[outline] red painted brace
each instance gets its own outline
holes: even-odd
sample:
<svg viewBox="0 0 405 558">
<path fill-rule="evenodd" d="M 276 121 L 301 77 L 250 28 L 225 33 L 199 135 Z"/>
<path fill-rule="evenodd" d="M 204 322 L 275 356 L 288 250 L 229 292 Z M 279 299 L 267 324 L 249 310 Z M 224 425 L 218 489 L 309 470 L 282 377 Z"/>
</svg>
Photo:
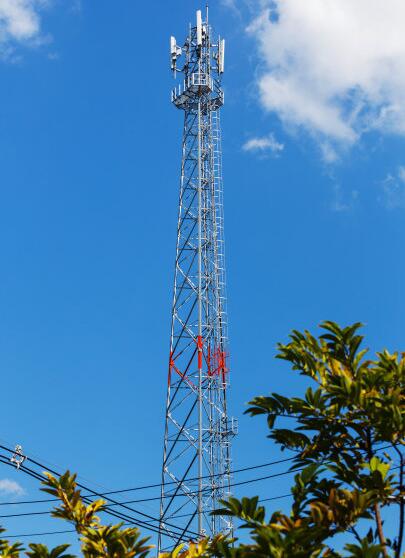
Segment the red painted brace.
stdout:
<svg viewBox="0 0 405 558">
<path fill-rule="evenodd" d="M 169 384 L 170 386 L 171 377 L 171 373 L 172 369 L 185 381 L 191 386 L 194 388 L 196 387 L 187 376 L 180 371 L 176 366 L 174 362 L 173 355 L 173 353 L 170 353 L 169 364 Z"/>
<path fill-rule="evenodd" d="M 209 377 L 216 376 L 222 376 L 223 381 L 225 384 L 225 376 L 228 371 L 227 364 L 226 360 L 228 356 L 226 352 L 220 350 L 219 348 L 213 351 L 208 347 L 207 361 L 208 373 L 207 371 Z"/>
<path fill-rule="evenodd" d="M 202 359 L 203 353 L 202 354 L 203 346 L 202 336 L 198 336 L 197 339 L 198 357 L 198 369 L 200 370 L 202 369 L 203 361 L 203 357 Z"/>
</svg>

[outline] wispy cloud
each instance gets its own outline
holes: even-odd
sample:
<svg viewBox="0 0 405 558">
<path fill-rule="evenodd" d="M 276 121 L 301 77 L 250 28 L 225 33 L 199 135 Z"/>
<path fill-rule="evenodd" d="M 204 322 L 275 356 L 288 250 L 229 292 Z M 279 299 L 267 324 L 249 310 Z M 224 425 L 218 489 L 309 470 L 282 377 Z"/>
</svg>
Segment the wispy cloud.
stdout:
<svg viewBox="0 0 405 558">
<path fill-rule="evenodd" d="M 377 130 L 382 133 L 394 133 L 405 137 L 405 35 L 402 28 L 405 17 L 405 3 L 401 0 L 390 0 L 389 7 L 379 0 L 312 0 L 308 2 L 293 0 L 256 0 L 256 17 L 247 30 L 256 39 L 262 61 L 257 81 L 262 106 L 268 111 L 275 112 L 287 128 L 296 127 L 306 130 L 322 144 L 327 142 L 326 161 L 341 146 L 349 147 L 356 143 L 366 131 Z"/>
<path fill-rule="evenodd" d="M 341 213 L 345 212 L 346 213 L 352 211 L 355 207 L 355 205 L 359 197 L 359 193 L 358 190 L 352 190 L 347 194 L 344 193 L 339 183 L 335 183 L 334 188 L 333 199 L 330 205 L 330 209 L 335 212 Z"/>
<path fill-rule="evenodd" d="M 237 0 L 221 0 L 221 3 L 224 7 L 229 9 L 240 17 L 241 16 L 241 12 L 238 5 Z"/>
<path fill-rule="evenodd" d="M 14 60 L 17 45 L 31 46 L 37 46 L 45 42 L 49 42 L 49 38 L 42 35 L 40 14 L 43 9 L 50 4 L 51 0 L 0 0 L 0 55 L 3 59 Z"/>
<path fill-rule="evenodd" d="M 24 494 L 25 492 L 23 488 L 16 482 L 12 480 L 6 479 L 0 479 L 0 495 L 8 495 L 19 496 Z"/>
<path fill-rule="evenodd" d="M 405 208 L 405 166 L 399 166 L 397 170 L 394 174 L 389 173 L 381 183 L 382 193 L 380 200 L 387 209 Z"/>
<path fill-rule="evenodd" d="M 324 142 L 320 144 L 320 147 L 323 161 L 329 164 L 337 162 L 339 160 L 339 156 L 335 148 L 328 142 Z"/>
<path fill-rule="evenodd" d="M 276 155 L 281 153 L 284 149 L 284 144 L 278 142 L 272 133 L 268 135 L 261 137 L 255 137 L 248 140 L 243 144 L 242 149 L 245 151 L 250 152 L 271 153 Z"/>
</svg>

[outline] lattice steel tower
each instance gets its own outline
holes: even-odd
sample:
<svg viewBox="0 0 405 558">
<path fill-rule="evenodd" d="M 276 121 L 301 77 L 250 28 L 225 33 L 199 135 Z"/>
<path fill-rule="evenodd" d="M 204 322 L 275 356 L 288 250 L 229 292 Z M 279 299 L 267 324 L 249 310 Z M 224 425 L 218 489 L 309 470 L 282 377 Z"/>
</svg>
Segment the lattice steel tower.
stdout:
<svg viewBox="0 0 405 558">
<path fill-rule="evenodd" d="M 170 43 L 171 67 L 175 77 L 179 72 L 183 73 L 181 82 L 172 93 L 172 103 L 184 112 L 181 173 L 170 347 L 160 514 L 159 550 L 173 546 L 178 542 L 232 530 L 232 524 L 227 517 L 210 515 L 218 506 L 218 500 L 230 495 L 230 445 L 237 428 L 236 421 L 227 416 L 227 393 L 229 382 L 223 222 L 223 199 L 221 165 L 221 137 L 219 111 L 225 101 L 221 85 L 221 76 L 224 70 L 225 40 L 215 37 L 208 21 L 208 8 L 203 22 L 201 11 L 197 11 L 195 25 L 191 26 L 183 47 L 178 46 L 173 36 Z M 178 58 L 184 61 L 178 66 Z"/>
</svg>

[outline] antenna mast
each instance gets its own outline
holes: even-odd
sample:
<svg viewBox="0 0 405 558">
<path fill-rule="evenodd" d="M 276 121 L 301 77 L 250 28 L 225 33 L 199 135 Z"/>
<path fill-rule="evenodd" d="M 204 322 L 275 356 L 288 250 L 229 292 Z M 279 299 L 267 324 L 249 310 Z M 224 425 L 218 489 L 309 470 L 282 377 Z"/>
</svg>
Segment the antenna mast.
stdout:
<svg viewBox="0 0 405 558">
<path fill-rule="evenodd" d="M 227 395 L 229 383 L 227 320 L 226 309 L 221 136 L 219 111 L 225 101 L 220 79 L 224 69 L 225 40 L 215 39 L 208 23 L 208 5 L 204 21 L 201 11 L 197 11 L 195 25 L 191 27 L 183 47 L 178 46 L 174 36 L 170 41 L 171 69 L 175 77 L 181 72 L 184 78 L 172 92 L 172 104 L 184 112 L 183 140 L 174 283 L 166 408 L 158 552 L 185 541 L 232 531 L 232 523 L 228 517 L 210 515 L 218 506 L 218 500 L 230 496 L 231 468 L 230 446 L 232 437 L 237 433 L 237 420 L 228 418 Z M 174 533 L 169 524 L 177 524 L 179 533 Z M 178 67 L 178 59 L 182 57 L 182 64 Z"/>
</svg>

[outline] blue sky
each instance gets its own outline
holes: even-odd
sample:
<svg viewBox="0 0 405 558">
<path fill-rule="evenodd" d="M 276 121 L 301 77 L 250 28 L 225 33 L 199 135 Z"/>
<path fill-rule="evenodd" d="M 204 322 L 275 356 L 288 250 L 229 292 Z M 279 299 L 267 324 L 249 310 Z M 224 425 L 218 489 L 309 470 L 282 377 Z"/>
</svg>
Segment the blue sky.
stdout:
<svg viewBox="0 0 405 558">
<path fill-rule="evenodd" d="M 172 277 L 174 254 L 182 115 L 169 104 L 169 93 L 173 83 L 168 66 L 168 37 L 173 34 L 181 41 L 199 3 L 192 0 L 172 2 L 96 1 L 20 0 L 10 19 L 3 19 L 6 2 L 0 1 L 0 250 L 2 266 L 0 285 L 0 368 L 2 372 L 1 439 L 10 444 L 21 443 L 27 453 L 40 461 L 76 471 L 93 487 L 116 489 L 158 481 L 161 462 Z M 265 438 L 265 422 L 242 416 L 248 399 L 271 390 L 294 394 L 304 386 L 284 364 L 274 360 L 275 346 L 294 328 L 313 328 L 323 319 L 342 322 L 364 321 L 370 349 L 403 349 L 405 306 L 402 294 L 405 194 L 404 91 L 397 65 L 405 46 L 402 42 L 381 53 L 368 35 L 348 53 L 331 46 L 342 41 L 339 13 L 318 18 L 318 35 L 312 31 L 314 11 L 296 15 L 290 1 L 272 2 L 281 12 L 265 13 L 266 2 L 212 2 L 210 19 L 227 42 L 224 108 L 222 112 L 229 310 L 232 368 L 232 413 L 239 418 L 240 433 L 233 446 L 235 468 L 277 459 L 279 454 Z M 3 520 L 10 534 L 62 529 L 64 524 L 42 518 Z M 4 467 L 0 478 L 18 482 L 28 498 L 38 498 L 37 487 L 24 476 Z M 288 492 L 288 482 L 277 480 L 244 489 L 268 497 Z M 392 0 L 392 14 L 376 14 L 369 27 L 399 22 L 400 3 Z M 345 12 L 352 38 L 366 10 L 362 0 L 357 10 Z M 0 501 L 22 498 L 0 484 Z M 316 52 L 329 54 L 333 73 Z M 302 25 L 295 43 L 294 15 Z M 156 505 L 140 508 L 156 515 Z M 50 537 L 51 545 L 70 537 Z M 384 60 L 384 71 L 378 72 L 378 60 Z"/>
</svg>

